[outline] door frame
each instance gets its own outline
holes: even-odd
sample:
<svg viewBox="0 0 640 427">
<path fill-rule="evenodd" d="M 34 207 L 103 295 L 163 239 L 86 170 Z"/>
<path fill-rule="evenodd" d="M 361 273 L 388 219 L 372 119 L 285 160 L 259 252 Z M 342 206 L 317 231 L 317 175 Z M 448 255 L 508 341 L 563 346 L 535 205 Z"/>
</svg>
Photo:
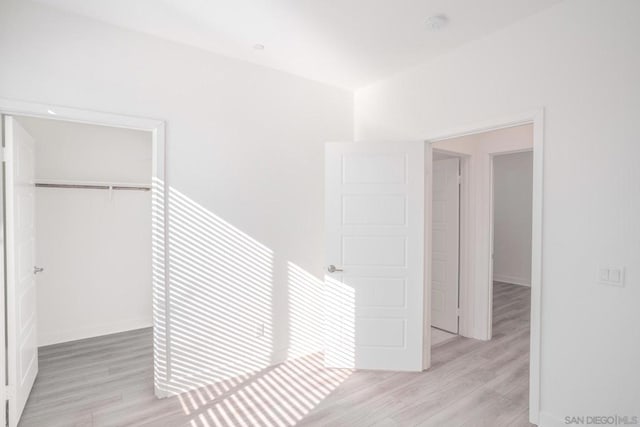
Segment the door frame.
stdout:
<svg viewBox="0 0 640 427">
<path fill-rule="evenodd" d="M 538 424 L 540 411 L 541 345 L 541 307 L 543 247 L 542 243 L 543 219 L 543 182 L 544 108 L 539 108 L 534 110 L 500 118 L 492 119 L 476 124 L 437 132 L 425 139 L 427 148 L 427 159 L 432 160 L 433 143 L 444 140 L 527 124 L 533 124 L 533 186 L 532 209 L 532 254 L 531 277 L 530 371 L 529 377 L 529 419 L 531 423 Z M 488 306 L 487 315 L 479 326 L 471 316 L 462 316 L 461 327 L 479 329 L 484 331 L 487 338 L 491 337 L 492 313 L 491 291 L 488 300 L 479 302 Z M 461 157 L 462 186 L 461 191 L 461 206 L 469 196 L 465 184 L 469 178 L 468 167 L 468 159 Z M 463 270 L 470 272 L 469 265 L 470 257 L 465 255 L 466 249 L 460 254 L 460 291 L 468 282 L 468 274 L 463 275 Z M 462 234 L 471 214 L 467 208 L 465 213 L 461 211 L 461 245 L 469 248 L 469 233 Z M 431 226 L 427 220 L 427 228 L 426 257 L 431 258 Z M 426 180 L 428 195 L 427 199 L 431 198 L 431 179 L 429 170 Z M 493 244 L 492 224 L 488 224 L 491 229 L 490 243 L 486 249 L 490 255 Z M 425 293 L 431 295 L 431 283 L 427 279 Z M 492 278 L 488 277 L 488 282 L 492 288 Z M 430 300 L 429 306 L 424 309 L 430 312 Z M 492 221 L 492 209 L 489 221 Z M 491 256 L 488 261 L 492 264 Z M 492 265 L 488 271 L 492 272 Z M 463 303 L 460 310 L 464 310 Z"/>
<path fill-rule="evenodd" d="M 25 116 L 54 120 L 105 126 L 151 132 L 152 139 L 152 151 L 151 192 L 152 204 L 150 213 L 152 226 L 151 250 L 152 254 L 152 289 L 154 372 L 154 394 L 159 398 L 168 396 L 168 376 L 167 349 L 168 345 L 167 298 L 169 282 L 168 259 L 167 223 L 168 201 L 168 186 L 166 182 L 166 153 L 165 120 L 109 113 L 49 104 L 45 104 L 0 98 L 0 115 Z M 4 292 L 0 292 L 0 300 L 3 314 L 0 318 L 0 337 L 4 343 L 6 327 L 6 302 L 4 298 Z M 0 385 L 6 384 L 6 373 L 4 368 L 6 359 L 6 348 L 1 353 Z M 5 259 L 3 255 L 0 272 L 6 270 Z M 0 150 L 1 158 L 4 162 L 4 150 Z M 4 413 L 4 400 L 0 402 L 3 408 L 0 412 Z M 3 225 L 5 219 L 0 217 Z M 4 235 L 3 240 L 2 248 L 4 248 Z"/>
</svg>

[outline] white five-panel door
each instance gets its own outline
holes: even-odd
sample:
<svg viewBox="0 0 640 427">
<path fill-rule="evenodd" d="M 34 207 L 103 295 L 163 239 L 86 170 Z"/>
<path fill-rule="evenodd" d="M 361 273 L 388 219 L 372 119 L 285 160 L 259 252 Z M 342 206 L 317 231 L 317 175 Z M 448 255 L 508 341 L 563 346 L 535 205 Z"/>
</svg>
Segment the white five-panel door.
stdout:
<svg viewBox="0 0 640 427">
<path fill-rule="evenodd" d="M 431 277 L 432 289 L 431 309 L 432 313 L 432 326 L 457 334 L 458 330 L 459 261 L 459 158 L 453 158 L 433 161 L 432 198 L 432 273 Z"/>
<path fill-rule="evenodd" d="M 326 246 L 326 320 L 325 327 L 326 339 L 325 360 L 329 367 L 410 371 L 419 371 L 425 368 L 424 351 L 424 179 L 424 143 L 327 143 L 325 160 L 326 172 L 326 214 L 325 218 Z"/>
<path fill-rule="evenodd" d="M 13 117 L 5 116 L 4 120 L 5 140 L 5 160 L 6 175 L 4 192 L 6 207 L 6 238 L 5 245 L 7 264 L 7 368 L 9 409 L 8 413 L 9 427 L 17 426 L 19 420 L 38 372 L 36 317 L 35 252 L 34 200 L 35 196 L 34 166 L 34 140 Z"/>
</svg>

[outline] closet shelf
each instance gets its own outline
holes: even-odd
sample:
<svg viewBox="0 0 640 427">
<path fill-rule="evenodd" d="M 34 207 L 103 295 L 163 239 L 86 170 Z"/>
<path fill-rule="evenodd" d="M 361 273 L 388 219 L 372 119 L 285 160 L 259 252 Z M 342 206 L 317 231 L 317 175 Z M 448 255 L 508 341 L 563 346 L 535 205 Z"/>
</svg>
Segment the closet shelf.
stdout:
<svg viewBox="0 0 640 427">
<path fill-rule="evenodd" d="M 35 187 L 46 188 L 58 188 L 81 189 L 117 190 L 128 190 L 147 191 L 151 190 L 151 185 L 140 183 L 106 182 L 92 181 L 75 181 L 53 180 L 35 180 Z"/>
</svg>

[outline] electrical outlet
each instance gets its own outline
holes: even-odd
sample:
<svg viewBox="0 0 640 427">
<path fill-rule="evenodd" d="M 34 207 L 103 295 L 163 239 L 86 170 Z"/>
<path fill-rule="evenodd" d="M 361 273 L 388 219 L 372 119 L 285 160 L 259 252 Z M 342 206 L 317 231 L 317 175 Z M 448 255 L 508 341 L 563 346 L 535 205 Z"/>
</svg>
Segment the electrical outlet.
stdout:
<svg viewBox="0 0 640 427">
<path fill-rule="evenodd" d="M 259 323 L 256 325 L 255 334 L 256 338 L 259 338 L 264 337 L 265 333 L 265 327 L 264 323 Z"/>
</svg>

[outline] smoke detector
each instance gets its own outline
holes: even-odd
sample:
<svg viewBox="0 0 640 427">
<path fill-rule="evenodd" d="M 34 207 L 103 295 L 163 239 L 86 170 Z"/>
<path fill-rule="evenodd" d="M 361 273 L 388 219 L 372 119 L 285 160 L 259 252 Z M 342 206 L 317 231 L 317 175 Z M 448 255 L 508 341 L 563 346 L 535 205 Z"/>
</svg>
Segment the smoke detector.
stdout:
<svg viewBox="0 0 640 427">
<path fill-rule="evenodd" d="M 448 24 L 449 20 L 446 15 L 441 14 L 439 15 L 435 15 L 428 18 L 425 23 L 428 30 L 433 31 L 437 31 L 442 29 Z"/>
</svg>

